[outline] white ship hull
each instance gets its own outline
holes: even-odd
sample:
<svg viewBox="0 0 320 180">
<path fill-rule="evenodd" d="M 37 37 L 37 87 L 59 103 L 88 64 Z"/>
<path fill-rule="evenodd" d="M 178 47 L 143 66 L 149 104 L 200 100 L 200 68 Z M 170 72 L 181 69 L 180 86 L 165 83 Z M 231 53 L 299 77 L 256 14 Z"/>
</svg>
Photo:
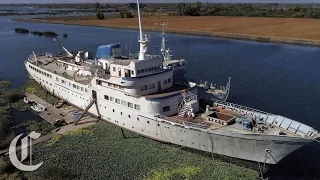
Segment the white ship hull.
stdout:
<svg viewBox="0 0 320 180">
<path fill-rule="evenodd" d="M 118 126 L 129 130 L 150 138 L 157 140 L 212 153 L 224 155 L 237 158 L 271 164 L 275 164 L 292 152 L 313 140 L 296 137 L 253 134 L 248 135 L 236 133 L 225 132 L 221 130 L 205 130 L 187 126 L 179 125 L 161 118 L 158 118 L 151 114 L 144 113 L 143 110 L 138 110 L 122 106 L 114 102 L 107 101 L 102 97 L 109 91 L 115 96 L 123 99 L 135 101 L 133 97 L 127 96 L 122 92 L 115 90 L 108 90 L 95 84 L 96 78 L 93 79 L 91 85 L 84 86 L 87 90 L 86 92 L 80 89 L 71 88 L 61 82 L 62 77 L 48 71 L 42 70 L 46 72 L 46 75 L 37 72 L 29 67 L 33 65 L 30 62 L 26 61 L 25 65 L 31 77 L 51 93 L 68 102 L 82 109 L 86 108 L 92 95 L 92 91 L 96 91 L 98 108 L 102 119 Z M 88 112 L 99 117 L 96 106 L 92 106 Z M 60 81 L 55 81 L 57 77 Z M 73 82 L 76 84 L 83 85 L 79 83 Z"/>
</svg>

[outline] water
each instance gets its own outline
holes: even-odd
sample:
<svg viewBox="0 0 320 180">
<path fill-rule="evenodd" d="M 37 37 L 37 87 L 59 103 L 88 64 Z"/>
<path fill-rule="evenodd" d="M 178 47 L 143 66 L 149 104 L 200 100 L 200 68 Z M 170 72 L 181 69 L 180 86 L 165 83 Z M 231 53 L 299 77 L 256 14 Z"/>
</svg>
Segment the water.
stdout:
<svg viewBox="0 0 320 180">
<path fill-rule="evenodd" d="M 232 76 L 230 101 L 276 114 L 279 114 L 300 121 L 320 130 L 320 122 L 318 118 L 320 114 L 320 62 L 318 58 L 320 54 L 320 48 L 295 46 L 232 40 L 205 37 L 170 34 L 168 44 L 176 56 L 188 59 L 188 76 L 196 80 L 205 80 L 224 85 L 227 81 Z M 59 45 L 50 38 L 30 35 L 16 34 L 14 28 L 19 27 L 28 29 L 32 31 L 54 31 L 60 35 L 61 45 L 70 50 L 87 50 L 95 52 L 98 45 L 119 42 L 123 48 L 122 54 L 128 54 L 131 46 L 131 52 L 138 52 L 138 32 L 134 30 L 121 30 L 92 27 L 61 25 L 20 22 L 12 22 L 9 17 L 0 17 L 0 78 L 12 81 L 14 87 L 19 87 L 27 82 L 27 74 L 23 63 L 31 52 L 55 52 Z M 320 168 L 317 163 L 320 162 L 320 144 L 312 143 L 290 155 L 269 171 L 270 176 L 279 178 L 308 177 L 320 176 Z M 148 48 L 152 52 L 154 46 L 160 46 L 160 38 L 159 33 L 152 33 L 152 45 Z M 63 33 L 69 34 L 67 40 L 61 37 Z"/>
</svg>

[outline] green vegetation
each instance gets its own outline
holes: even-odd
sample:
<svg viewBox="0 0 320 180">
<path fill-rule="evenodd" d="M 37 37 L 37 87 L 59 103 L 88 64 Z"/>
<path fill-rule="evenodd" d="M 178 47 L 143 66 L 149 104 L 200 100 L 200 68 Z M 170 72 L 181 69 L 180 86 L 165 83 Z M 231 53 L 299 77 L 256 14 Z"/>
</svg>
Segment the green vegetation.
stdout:
<svg viewBox="0 0 320 180">
<path fill-rule="evenodd" d="M 51 104 L 54 104 L 58 99 L 58 98 L 48 93 L 47 92 L 47 91 L 40 86 L 37 82 L 33 80 L 29 80 L 28 82 L 23 88 L 27 93 L 31 93 L 35 94 L 42 99 Z"/>
<path fill-rule="evenodd" d="M 16 33 L 27 34 L 29 33 L 29 30 L 21 28 L 15 28 L 15 31 Z"/>
<path fill-rule="evenodd" d="M 48 133 L 55 129 L 56 127 L 52 125 L 51 124 L 44 120 L 40 121 L 36 121 L 32 120 L 34 121 L 28 121 L 19 125 L 14 127 L 15 128 L 24 128 L 26 129 L 26 133 L 31 133 L 29 132 L 35 131 L 42 134 L 43 135 Z"/>
<path fill-rule="evenodd" d="M 34 163 L 44 161 L 45 163 L 36 171 L 24 173 L 28 179 L 93 179 L 91 178 L 100 179 L 255 179 L 259 176 L 256 171 L 224 162 L 194 153 L 186 151 L 174 146 L 161 143 L 147 138 L 141 137 L 133 133 L 125 132 L 127 138 L 123 138 L 120 129 L 110 124 L 104 122 L 100 122 L 95 125 L 63 136 L 58 136 L 46 143 L 42 143 L 34 146 L 33 151 L 35 159 Z"/>
<path fill-rule="evenodd" d="M 59 35 L 54 32 L 49 31 L 41 32 L 37 31 L 33 31 L 32 33 L 31 31 L 31 34 L 41 36 L 53 37 L 57 37 Z M 17 33 L 21 33 L 25 34 L 29 33 L 29 30 L 20 28 L 15 28 L 15 32 Z"/>
<path fill-rule="evenodd" d="M 13 166 L 8 158 L 1 158 L 0 156 L 0 179 L 3 180 L 23 180 L 27 178 L 25 177 L 24 177 L 23 173 L 19 171 L 18 172 L 14 166 Z"/>
<path fill-rule="evenodd" d="M 98 3 L 96 3 L 94 4 L 95 8 L 95 18 L 99 20 L 103 20 L 105 18 L 103 13 L 101 12 L 100 11 L 100 4 Z"/>
<path fill-rule="evenodd" d="M 42 36 L 53 37 L 57 37 L 58 36 L 55 32 L 45 31 L 46 32 L 32 31 L 34 32 L 30 32 L 34 35 Z"/>
<path fill-rule="evenodd" d="M 10 130 L 9 126 L 9 122 L 8 118 L 7 118 L 3 116 L 1 116 L 0 119 L 0 149 L 2 149 L 8 147 L 10 143 L 15 136 L 15 134 Z M 0 170 L 1 172 L 1 167 Z"/>
<path fill-rule="evenodd" d="M 28 105 L 23 102 L 24 92 L 25 91 L 24 87 L 17 89 L 12 89 L 10 88 L 11 84 L 9 81 L 0 81 L 0 113 L 5 113 L 12 112 L 12 109 L 15 108 L 22 111 L 30 109 Z"/>
<path fill-rule="evenodd" d="M 320 19 L 320 11 L 319 7 L 317 8 L 312 7 L 305 5 L 293 5 L 287 4 L 289 5 L 269 4 L 213 4 L 197 2 L 193 4 L 180 3 L 176 6 L 177 12 L 171 15 L 190 16 L 236 16 L 259 17 L 283 17 L 306 18 L 315 18 Z"/>
<path fill-rule="evenodd" d="M 99 20 L 103 20 L 105 18 L 103 13 L 99 12 L 96 12 L 95 14 L 95 18 Z"/>
<path fill-rule="evenodd" d="M 120 17 L 123 18 L 133 18 L 134 16 L 130 13 L 132 12 L 126 11 L 121 11 L 120 13 Z"/>
</svg>

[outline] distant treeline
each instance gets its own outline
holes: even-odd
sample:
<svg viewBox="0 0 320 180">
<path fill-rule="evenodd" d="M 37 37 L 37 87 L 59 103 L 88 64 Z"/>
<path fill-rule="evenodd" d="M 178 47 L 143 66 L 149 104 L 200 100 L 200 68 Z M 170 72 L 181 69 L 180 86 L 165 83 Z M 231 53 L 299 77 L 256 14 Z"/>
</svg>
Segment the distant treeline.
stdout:
<svg viewBox="0 0 320 180">
<path fill-rule="evenodd" d="M 166 3 L 168 4 L 160 3 L 152 3 L 140 4 L 141 10 L 148 12 L 167 12 L 171 15 L 186 16 L 236 16 L 259 17 L 288 17 L 311 18 L 320 18 L 320 4 L 283 4 L 279 3 L 259 4 L 246 4 L 236 3 L 232 4 L 210 3 L 205 3 L 197 2 L 195 3 Z M 122 17 L 131 17 L 127 11 L 135 10 L 137 8 L 136 3 L 111 4 L 99 3 L 90 3 L 82 4 L 78 3 L 76 4 L 10 4 L 0 5 L 1 6 L 29 6 L 37 8 L 53 8 L 57 9 L 66 8 L 71 8 L 75 10 L 57 10 L 53 13 L 60 14 L 74 12 L 96 12 L 100 13 L 97 17 L 99 19 L 103 19 L 101 13 L 108 12 L 121 12 Z"/>
<path fill-rule="evenodd" d="M 265 5 L 257 4 L 211 4 L 198 2 L 192 4 L 179 3 L 177 6 L 177 12 L 171 15 L 190 16 L 236 16 L 259 17 L 289 17 L 310 18 L 320 18 L 320 9 L 313 6 L 294 5 L 286 6 L 275 4 L 270 4 L 269 6 Z"/>
</svg>

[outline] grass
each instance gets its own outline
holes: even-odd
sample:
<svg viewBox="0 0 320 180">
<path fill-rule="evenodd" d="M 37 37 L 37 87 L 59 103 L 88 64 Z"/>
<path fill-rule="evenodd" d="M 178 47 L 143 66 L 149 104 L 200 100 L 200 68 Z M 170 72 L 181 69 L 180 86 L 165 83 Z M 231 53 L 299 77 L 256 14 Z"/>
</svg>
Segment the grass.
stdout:
<svg viewBox="0 0 320 180">
<path fill-rule="evenodd" d="M 44 161 L 43 165 L 36 171 L 24 173 L 28 179 L 111 179 L 153 179 L 157 180 L 176 179 L 255 179 L 259 176 L 256 171 L 217 160 L 213 160 L 208 157 L 186 151 L 176 147 L 148 139 L 126 131 L 127 138 L 122 137 L 120 129 L 104 122 L 100 122 L 95 125 L 63 136 L 58 136 L 46 143 L 42 143 L 34 146 L 33 151 L 34 163 Z"/>
</svg>

